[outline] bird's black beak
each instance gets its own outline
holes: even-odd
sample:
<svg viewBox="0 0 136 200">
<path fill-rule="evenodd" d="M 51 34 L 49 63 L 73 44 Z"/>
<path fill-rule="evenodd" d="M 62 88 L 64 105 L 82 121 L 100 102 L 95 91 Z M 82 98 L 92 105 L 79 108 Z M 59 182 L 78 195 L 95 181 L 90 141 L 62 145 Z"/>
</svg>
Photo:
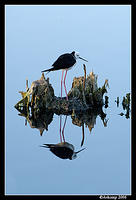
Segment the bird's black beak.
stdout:
<svg viewBox="0 0 136 200">
<path fill-rule="evenodd" d="M 84 148 L 80 150 L 74 153 L 76 153 L 76 154 L 84 150 L 86 148 Z"/>
<path fill-rule="evenodd" d="M 88 62 L 88 61 L 81 57 L 78 58 L 81 59 L 87 62 Z"/>
</svg>

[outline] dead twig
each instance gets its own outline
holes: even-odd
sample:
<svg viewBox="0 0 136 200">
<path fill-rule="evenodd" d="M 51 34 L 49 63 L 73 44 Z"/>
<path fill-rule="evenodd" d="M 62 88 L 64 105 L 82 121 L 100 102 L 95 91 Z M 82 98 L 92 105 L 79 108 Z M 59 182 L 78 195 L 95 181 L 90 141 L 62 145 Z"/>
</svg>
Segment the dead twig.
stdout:
<svg viewBox="0 0 136 200">
<path fill-rule="evenodd" d="M 86 76 L 86 68 L 85 64 L 83 64 L 84 70 L 84 74 L 83 87 L 83 100 L 85 105 L 88 105 L 86 103 L 85 94 L 85 90 Z"/>
</svg>

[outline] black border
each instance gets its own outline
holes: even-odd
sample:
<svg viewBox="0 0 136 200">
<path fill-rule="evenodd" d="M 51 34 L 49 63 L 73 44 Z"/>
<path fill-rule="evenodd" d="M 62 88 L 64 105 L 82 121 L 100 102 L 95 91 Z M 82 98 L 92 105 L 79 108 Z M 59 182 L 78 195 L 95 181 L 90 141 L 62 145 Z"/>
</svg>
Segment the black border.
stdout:
<svg viewBox="0 0 136 200">
<path fill-rule="evenodd" d="M 136 177 L 135 169 L 134 165 L 135 167 L 136 151 L 135 144 L 134 133 L 135 135 L 134 126 L 134 119 L 136 115 L 136 108 L 135 101 L 136 103 L 135 97 L 136 99 L 136 94 L 135 90 L 136 90 L 134 86 L 136 85 L 134 83 L 135 79 L 135 75 L 136 57 L 136 28 L 135 24 L 136 14 L 136 2 L 134 5 L 133 3 L 131 10 L 132 8 L 131 23 L 131 56 L 131 100 L 132 98 L 131 107 L 131 118 L 132 116 L 131 125 L 131 176 L 132 182 L 131 180 L 132 188 L 132 197 L 136 196 L 136 181 L 135 177 Z"/>
<path fill-rule="evenodd" d="M 0 184 L 0 198 L 2 193 L 2 197 L 4 197 L 4 185 L 5 181 L 4 180 L 5 158 L 5 150 L 4 152 L 5 142 L 4 136 L 5 130 L 5 95 L 5 64 L 4 60 L 5 56 L 5 47 L 4 43 L 5 39 L 5 35 L 4 18 L 4 5 L 1 5 L 0 3 L 0 29 L 2 30 L 1 33 L 2 33 L 0 39 L 0 61 L 1 65 L 0 70 L 0 77 L 2 89 L 2 100 L 1 105 L 0 103 L 2 113 L 0 127 L 1 125 L 1 130 L 2 130 L 0 134 L 0 157 L 1 159 L 0 164 L 1 162 L 0 169 L 0 179 L 2 184 Z"/>
<path fill-rule="evenodd" d="M 4 133 L 5 135 L 5 5 L 15 5 L 13 4 L 20 5 L 50 5 L 48 4 L 53 5 L 51 4 L 58 5 L 91 5 L 131 5 L 131 96 L 132 94 L 131 115 L 132 119 L 131 120 L 131 132 L 132 130 L 131 139 L 131 152 L 132 150 L 131 157 L 131 189 L 132 195 L 128 196 L 124 195 L 129 199 L 134 199 L 134 195 L 136 198 L 135 185 L 135 171 L 134 162 L 136 157 L 135 156 L 135 152 L 136 150 L 134 142 L 134 124 L 133 120 L 135 116 L 136 111 L 135 106 L 135 98 L 136 94 L 134 86 L 135 76 L 133 79 L 134 74 L 136 74 L 134 71 L 136 64 L 135 60 L 136 54 L 136 39 L 135 41 L 136 33 L 136 25 L 135 21 L 136 15 L 136 4 L 134 1 L 128 0 L 118 1 L 120 0 L 108 0 L 102 1 L 98 0 L 94 0 L 89 3 L 83 4 L 81 3 L 77 4 L 72 2 L 66 1 L 68 2 L 58 4 L 55 3 L 56 1 L 53 3 L 47 3 L 47 1 L 41 0 L 38 1 L 34 0 L 32 2 L 28 0 L 22 0 L 24 1 L 19 0 L 18 2 L 14 0 L 6 0 L 2 2 L 0 2 L 0 28 L 2 37 L 0 37 L 0 52 L 1 60 L 0 58 L 1 66 L 3 66 L 4 67 L 0 67 L 1 73 L 0 73 L 2 85 L 2 95 L 1 112 L 2 110 L 1 124 L 0 122 L 2 132 L 1 132 L 0 136 L 0 140 L 1 144 L 0 143 L 1 162 L 3 165 L 1 163 L 0 177 L 0 197 L 3 199 L 13 198 L 14 199 L 21 199 L 28 198 L 37 199 L 57 197 L 62 198 L 69 198 L 76 197 L 80 199 L 86 198 L 99 199 L 100 195 L 97 196 L 93 195 L 6 195 L 4 194 L 5 190 L 5 140 Z M 112 196 L 117 196 L 118 198 L 118 195 L 107 195 L 107 196 L 111 197 Z"/>
</svg>

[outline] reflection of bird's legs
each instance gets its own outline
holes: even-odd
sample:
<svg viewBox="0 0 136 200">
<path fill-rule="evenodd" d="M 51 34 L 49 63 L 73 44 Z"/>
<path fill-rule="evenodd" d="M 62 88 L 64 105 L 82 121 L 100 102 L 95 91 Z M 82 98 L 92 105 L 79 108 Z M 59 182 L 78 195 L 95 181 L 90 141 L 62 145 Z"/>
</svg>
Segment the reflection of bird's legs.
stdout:
<svg viewBox="0 0 136 200">
<path fill-rule="evenodd" d="M 61 81 L 61 99 L 62 97 L 62 89 L 63 77 L 64 70 L 62 70 L 62 74 Z"/>
<path fill-rule="evenodd" d="M 83 145 L 84 141 L 84 122 L 82 125 L 82 136 L 81 147 Z"/>
<path fill-rule="evenodd" d="M 68 100 L 67 91 L 66 90 L 65 81 L 67 73 L 67 68 L 66 71 L 64 79 L 64 85 L 66 96 L 67 102 Z"/>
<path fill-rule="evenodd" d="M 67 119 L 67 116 L 66 116 L 64 124 L 62 131 L 62 134 L 64 142 L 65 142 L 64 133 L 64 131 Z"/>
<path fill-rule="evenodd" d="M 60 114 L 60 140 L 62 144 L 61 130 L 61 126 L 62 116 Z"/>
</svg>

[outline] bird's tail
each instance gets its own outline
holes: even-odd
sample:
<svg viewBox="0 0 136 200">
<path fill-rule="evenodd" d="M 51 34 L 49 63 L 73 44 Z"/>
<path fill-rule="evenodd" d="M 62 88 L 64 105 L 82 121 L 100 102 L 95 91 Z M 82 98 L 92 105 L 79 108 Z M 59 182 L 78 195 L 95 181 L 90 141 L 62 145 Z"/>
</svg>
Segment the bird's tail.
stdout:
<svg viewBox="0 0 136 200">
<path fill-rule="evenodd" d="M 50 71 L 54 71 L 56 69 L 53 68 L 49 68 L 51 69 L 47 69 L 40 72 L 48 72 L 49 74 Z"/>
<path fill-rule="evenodd" d="M 41 146 L 39 147 L 51 148 L 49 147 L 54 147 L 56 145 L 52 144 L 44 144 Z"/>
</svg>

